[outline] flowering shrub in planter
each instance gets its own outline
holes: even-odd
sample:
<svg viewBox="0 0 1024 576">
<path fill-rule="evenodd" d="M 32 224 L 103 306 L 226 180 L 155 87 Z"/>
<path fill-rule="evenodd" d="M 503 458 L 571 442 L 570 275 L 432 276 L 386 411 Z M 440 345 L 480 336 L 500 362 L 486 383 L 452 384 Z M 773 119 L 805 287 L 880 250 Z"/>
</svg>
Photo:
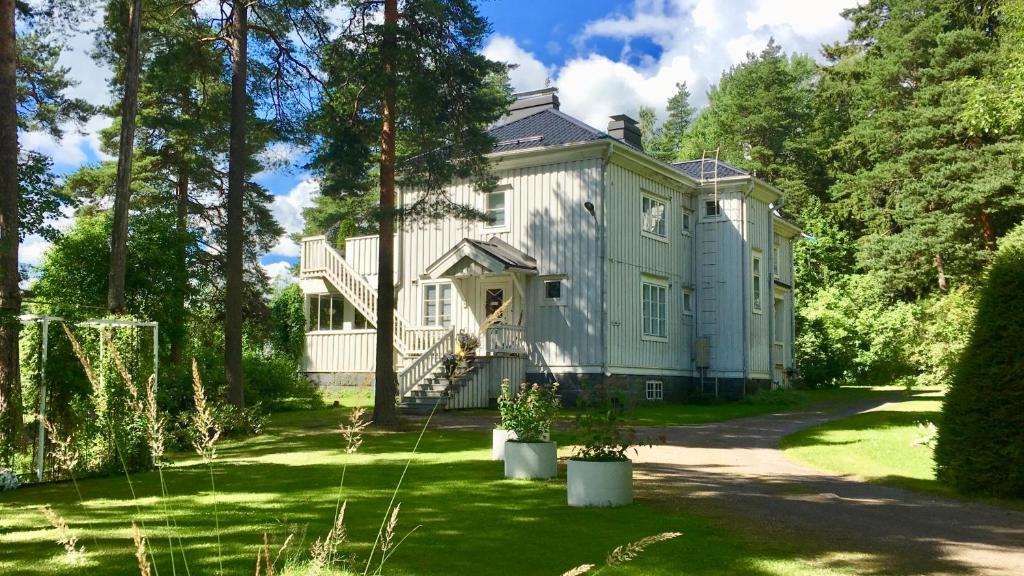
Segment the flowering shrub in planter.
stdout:
<svg viewBox="0 0 1024 576">
<path fill-rule="evenodd" d="M 635 451 L 640 442 L 632 429 L 623 425 L 623 416 L 628 403 L 623 391 L 604 385 L 599 385 L 584 392 L 581 402 L 583 410 L 576 420 L 575 435 L 579 446 L 568 463 L 567 474 L 567 493 L 569 506 L 622 506 L 632 502 L 632 463 L 627 455 L 630 450 Z"/>
<path fill-rule="evenodd" d="M 560 406 L 557 384 L 546 386 L 521 384 L 514 393 L 510 383 L 507 379 L 502 382 L 502 392 L 498 399 L 498 404 L 501 415 L 501 428 L 515 435 L 515 439 L 508 439 L 504 446 L 505 476 L 509 478 L 535 479 L 552 477 L 556 474 L 557 446 L 548 440 L 551 424 Z"/>
</svg>

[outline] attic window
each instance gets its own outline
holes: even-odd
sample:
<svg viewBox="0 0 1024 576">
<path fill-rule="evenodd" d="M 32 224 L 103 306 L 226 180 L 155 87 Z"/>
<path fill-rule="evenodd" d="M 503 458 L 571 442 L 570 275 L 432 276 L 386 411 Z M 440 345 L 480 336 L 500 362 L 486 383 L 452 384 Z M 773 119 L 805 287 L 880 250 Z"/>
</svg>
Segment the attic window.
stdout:
<svg viewBox="0 0 1024 576">
<path fill-rule="evenodd" d="M 705 203 L 705 217 L 718 217 L 721 213 L 721 205 L 719 201 L 713 200 L 706 200 Z"/>
</svg>

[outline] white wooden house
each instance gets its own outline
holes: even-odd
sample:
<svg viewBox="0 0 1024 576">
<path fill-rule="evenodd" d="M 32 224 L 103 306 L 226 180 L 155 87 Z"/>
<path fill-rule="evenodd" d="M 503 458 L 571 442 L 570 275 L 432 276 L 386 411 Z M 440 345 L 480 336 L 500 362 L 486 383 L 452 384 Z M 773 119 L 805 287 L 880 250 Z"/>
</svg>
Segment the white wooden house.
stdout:
<svg viewBox="0 0 1024 576">
<path fill-rule="evenodd" d="M 698 392 L 737 398 L 757 388 L 787 385 L 793 366 L 793 243 L 800 231 L 777 214 L 781 191 L 726 163 L 710 159 L 668 164 L 643 154 L 637 123 L 625 116 L 614 116 L 605 134 L 559 111 L 556 92 L 548 89 L 519 95 L 506 122 L 492 130 L 497 143 L 490 158 L 500 183 L 496 190 L 483 195 L 467 183 L 453 182 L 448 190 L 455 201 L 479 207 L 493 218 L 491 223 L 448 220 L 403 228 L 396 238 L 396 348 L 400 393 L 406 400 L 443 395 L 448 407 L 486 406 L 496 398 L 503 376 L 516 381 L 560 381 L 563 397 L 570 401 L 583 382 L 597 380 L 622 384 L 649 400 L 681 401 Z M 321 236 L 302 239 L 300 280 L 306 299 L 308 326 L 303 370 L 320 383 L 373 380 L 376 310 L 377 236 L 349 238 L 340 252 Z M 500 322 L 481 335 L 480 365 L 467 379 L 440 395 L 435 380 L 442 354 L 454 349 L 453 336 L 461 331 L 477 334 L 480 323 L 507 300 L 512 300 Z"/>
</svg>

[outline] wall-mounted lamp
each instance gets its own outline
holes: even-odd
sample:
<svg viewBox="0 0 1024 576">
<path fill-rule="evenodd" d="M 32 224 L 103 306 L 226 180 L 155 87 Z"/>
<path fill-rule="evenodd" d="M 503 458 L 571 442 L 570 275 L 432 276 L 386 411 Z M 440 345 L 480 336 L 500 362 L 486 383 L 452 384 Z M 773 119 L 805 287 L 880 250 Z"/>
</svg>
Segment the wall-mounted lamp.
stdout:
<svg viewBox="0 0 1024 576">
<path fill-rule="evenodd" d="M 593 203 L 587 200 L 584 204 L 585 209 L 590 213 L 592 217 L 596 218 L 595 207 Z"/>
</svg>

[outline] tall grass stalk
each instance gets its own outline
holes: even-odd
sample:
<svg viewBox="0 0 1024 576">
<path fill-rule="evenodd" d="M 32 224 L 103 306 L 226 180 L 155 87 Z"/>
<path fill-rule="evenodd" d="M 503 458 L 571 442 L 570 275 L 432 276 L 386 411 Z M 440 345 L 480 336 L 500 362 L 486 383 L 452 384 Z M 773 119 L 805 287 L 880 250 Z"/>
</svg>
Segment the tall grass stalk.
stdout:
<svg viewBox="0 0 1024 576">
<path fill-rule="evenodd" d="M 196 360 L 194 357 L 192 361 L 193 391 L 193 397 L 195 405 L 195 411 L 192 418 L 193 430 L 193 445 L 196 451 L 208 466 L 212 491 L 215 522 L 215 530 L 217 542 L 219 574 L 223 574 L 223 560 L 217 496 L 214 473 L 213 461 L 216 457 L 216 443 L 220 436 L 222 430 L 215 420 L 206 402 L 204 389 Z"/>
<path fill-rule="evenodd" d="M 391 497 L 390 501 L 378 532 L 373 546 L 364 569 L 363 576 L 368 576 L 376 550 L 381 541 L 390 518 L 394 515 L 397 519 L 397 510 L 393 512 L 398 493 L 413 459 L 417 452 L 423 437 L 435 413 L 439 403 L 435 403 L 431 411 L 426 419 L 417 439 L 412 451 L 405 465 Z M 376 572 L 378 575 L 382 570 L 387 556 L 382 553 L 381 563 Z"/>
<path fill-rule="evenodd" d="M 97 419 L 105 424 L 119 462 L 124 473 L 136 512 L 136 516 L 144 531 L 146 528 L 142 514 L 140 505 L 115 431 L 107 410 L 106 397 L 105 391 L 91 364 L 77 339 L 65 323 L 61 324 L 72 346 L 72 350 L 82 366 L 92 388 L 97 412 Z M 148 551 L 153 562 L 153 572 L 158 576 L 154 554 L 152 546 L 147 546 Z"/>
</svg>

